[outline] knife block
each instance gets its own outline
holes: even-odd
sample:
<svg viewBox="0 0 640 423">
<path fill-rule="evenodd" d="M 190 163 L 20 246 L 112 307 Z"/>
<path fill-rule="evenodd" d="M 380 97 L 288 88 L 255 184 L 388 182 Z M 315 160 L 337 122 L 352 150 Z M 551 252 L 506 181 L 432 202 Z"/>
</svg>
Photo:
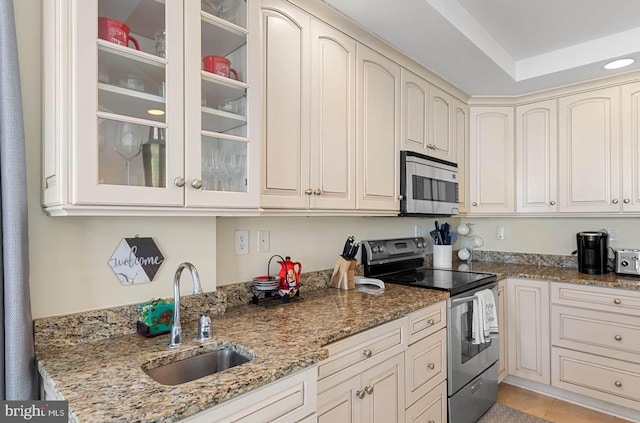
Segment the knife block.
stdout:
<svg viewBox="0 0 640 423">
<path fill-rule="evenodd" d="M 340 256 L 337 261 L 332 274 L 329 285 L 330 287 L 347 290 L 355 288 L 355 269 L 357 264 L 357 260 L 347 260 Z"/>
</svg>

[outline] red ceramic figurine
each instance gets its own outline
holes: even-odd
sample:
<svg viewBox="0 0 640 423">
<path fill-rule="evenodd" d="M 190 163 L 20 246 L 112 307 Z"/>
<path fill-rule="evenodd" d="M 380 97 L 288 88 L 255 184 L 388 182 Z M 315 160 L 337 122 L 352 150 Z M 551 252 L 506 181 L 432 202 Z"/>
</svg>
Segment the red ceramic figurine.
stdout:
<svg viewBox="0 0 640 423">
<path fill-rule="evenodd" d="M 280 261 L 281 269 L 279 273 L 280 281 L 279 291 L 282 296 L 287 295 L 294 297 L 299 288 L 299 283 L 302 266 L 300 262 L 292 262 L 289 256 L 286 256 L 284 262 Z"/>
</svg>

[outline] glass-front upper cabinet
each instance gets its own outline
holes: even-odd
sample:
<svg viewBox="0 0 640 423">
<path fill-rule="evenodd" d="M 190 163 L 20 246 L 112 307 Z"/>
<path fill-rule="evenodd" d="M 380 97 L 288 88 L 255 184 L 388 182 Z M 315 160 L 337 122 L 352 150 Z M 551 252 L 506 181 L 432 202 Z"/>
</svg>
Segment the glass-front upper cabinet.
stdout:
<svg viewBox="0 0 640 423">
<path fill-rule="evenodd" d="M 258 2 L 241 0 L 52 0 L 43 3 L 45 63 L 45 122 L 43 170 L 43 207 L 51 214 L 126 214 L 125 209 L 139 215 L 160 210 L 164 213 L 202 213 L 202 209 L 229 209 L 258 208 L 257 154 L 259 77 L 254 68 L 259 65 L 258 26 Z"/>
<path fill-rule="evenodd" d="M 187 159 L 188 181 L 201 189 L 199 195 L 187 191 L 186 203 L 190 205 L 205 206 L 211 197 L 220 205 L 247 205 L 257 207 L 259 200 L 258 189 L 257 134 L 258 123 L 256 81 L 258 72 L 252 70 L 259 61 L 259 51 L 255 36 L 257 29 L 256 13 L 257 1 L 233 0 L 201 0 L 199 10 L 187 9 L 185 19 L 185 26 L 190 29 L 185 39 L 186 109 L 187 138 L 190 142 Z"/>
</svg>

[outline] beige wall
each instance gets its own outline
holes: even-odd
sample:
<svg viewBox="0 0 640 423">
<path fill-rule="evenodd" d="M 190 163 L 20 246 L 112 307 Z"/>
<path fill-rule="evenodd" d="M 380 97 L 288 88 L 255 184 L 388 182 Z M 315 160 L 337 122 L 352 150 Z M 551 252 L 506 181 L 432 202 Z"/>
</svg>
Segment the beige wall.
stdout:
<svg viewBox="0 0 640 423">
<path fill-rule="evenodd" d="M 215 286 L 216 222 L 214 218 L 80 218 L 74 217 L 54 218 L 46 216 L 40 209 L 41 106 L 41 5 L 43 0 L 14 0 L 22 84 L 27 156 L 27 179 L 29 207 L 30 267 L 30 283 L 33 317 L 36 318 L 139 302 L 158 297 L 172 296 L 172 278 L 178 263 L 187 260 L 192 261 L 199 269 L 205 290 L 213 290 Z M 136 235 L 154 237 L 166 259 L 153 282 L 134 286 L 122 286 L 106 263 L 123 237 L 130 237 Z M 190 292 L 189 276 L 185 274 L 182 292 Z"/>
<path fill-rule="evenodd" d="M 576 232 L 613 228 L 617 230 L 619 241 L 610 242 L 610 246 L 614 248 L 640 248 L 640 219 L 634 218 L 611 217 L 607 218 L 518 218 L 464 218 L 463 222 L 472 223 L 473 232 L 483 237 L 484 241 L 483 250 L 537 253 L 568 255 L 576 249 Z M 496 240 L 497 225 L 505 225 L 507 233 L 507 240 Z"/>
<path fill-rule="evenodd" d="M 255 276 L 266 274 L 268 261 L 272 255 L 291 256 L 292 260 L 302 262 L 303 271 L 313 271 L 333 268 L 348 235 L 354 235 L 357 241 L 364 240 L 414 236 L 417 224 L 425 237 L 434 227 L 434 218 L 379 217 L 262 217 L 258 218 L 217 218 L 217 240 L 218 262 L 217 277 L 218 285 L 250 280 Z M 236 256 L 234 250 L 235 230 L 250 230 L 250 254 Z M 257 253 L 257 230 L 270 230 L 270 253 Z M 454 228 L 461 219 L 447 218 L 439 219 L 440 223 L 449 222 Z M 279 268 L 275 261 L 271 264 L 271 274 L 275 273 Z M 361 254 L 357 253 L 360 261 Z"/>
</svg>

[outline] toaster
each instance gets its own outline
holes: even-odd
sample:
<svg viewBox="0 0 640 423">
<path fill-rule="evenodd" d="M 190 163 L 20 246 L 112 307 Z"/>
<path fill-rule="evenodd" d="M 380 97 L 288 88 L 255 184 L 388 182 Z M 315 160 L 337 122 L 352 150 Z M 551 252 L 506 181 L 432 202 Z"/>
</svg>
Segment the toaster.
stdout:
<svg viewBox="0 0 640 423">
<path fill-rule="evenodd" d="M 640 250 L 636 249 L 620 249 L 615 251 L 615 272 L 619 274 L 635 275 L 640 276 Z"/>
</svg>

